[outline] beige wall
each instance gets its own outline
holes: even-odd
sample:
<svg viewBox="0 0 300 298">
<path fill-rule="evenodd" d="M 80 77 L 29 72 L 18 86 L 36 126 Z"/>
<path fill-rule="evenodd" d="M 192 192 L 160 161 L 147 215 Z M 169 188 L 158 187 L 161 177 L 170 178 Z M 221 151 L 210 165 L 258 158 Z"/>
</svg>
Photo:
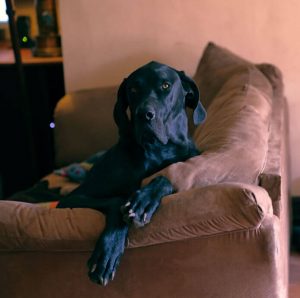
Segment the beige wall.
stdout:
<svg viewBox="0 0 300 298">
<path fill-rule="evenodd" d="M 67 91 L 71 91 L 98 86 L 118 84 L 124 76 L 140 65 L 150 60 L 158 60 L 184 70 L 189 74 L 193 74 L 203 49 L 208 41 L 213 41 L 230 49 L 255 62 L 271 62 L 280 67 L 284 74 L 286 89 L 290 110 L 291 142 L 292 174 L 292 193 L 300 196 L 300 158 L 298 154 L 300 142 L 300 100 L 298 95 L 300 86 L 300 1 L 296 0 L 173 0 L 166 1 L 158 0 L 88 0 L 61 0 L 60 3 L 66 85 Z"/>
</svg>

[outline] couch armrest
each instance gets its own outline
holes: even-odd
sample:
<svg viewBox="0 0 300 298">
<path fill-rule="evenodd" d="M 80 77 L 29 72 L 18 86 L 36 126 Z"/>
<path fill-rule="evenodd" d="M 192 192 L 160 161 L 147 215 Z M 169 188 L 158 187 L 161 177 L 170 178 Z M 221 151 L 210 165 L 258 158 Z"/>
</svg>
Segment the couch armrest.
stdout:
<svg viewBox="0 0 300 298">
<path fill-rule="evenodd" d="M 105 225 L 105 216 L 101 213 L 91 209 L 50 209 L 34 204 L 12 201 L 0 201 L 0 251 L 62 251 L 66 250 L 71 251 L 90 251 Z"/>
<path fill-rule="evenodd" d="M 104 87 L 100 88 L 80 91 L 68 94 L 61 99 L 55 109 L 55 123 L 56 125 L 54 133 L 55 139 L 56 162 L 57 166 L 65 165 L 77 161 L 81 161 L 98 151 L 105 150 L 113 145 L 117 140 L 118 135 L 117 128 L 113 120 L 113 109 L 116 99 L 118 87 Z"/>
<path fill-rule="evenodd" d="M 272 215 L 272 206 L 270 198 L 265 190 L 257 186 L 242 184 L 219 184 L 174 194 L 164 198 L 159 210 L 154 216 L 152 222 L 144 228 L 139 229 L 131 228 L 129 236 L 129 247 L 138 247 L 145 246 L 197 237 L 204 237 L 231 232 L 258 228 L 266 216 Z M 0 201 L 0 250 L 27 251 L 89 251 L 93 249 L 94 244 L 105 225 L 105 217 L 99 212 L 89 209 L 49 209 L 26 203 L 7 201 Z"/>
<path fill-rule="evenodd" d="M 258 186 L 238 183 L 222 183 L 181 192 L 165 197 L 158 212 L 154 215 L 152 222 L 148 225 L 141 229 L 131 229 L 129 236 L 130 247 L 136 247 L 145 246 L 167 242 L 182 240 L 195 237 L 205 237 L 232 232 L 259 228 L 266 216 L 273 216 L 272 203 L 267 191 Z"/>
</svg>

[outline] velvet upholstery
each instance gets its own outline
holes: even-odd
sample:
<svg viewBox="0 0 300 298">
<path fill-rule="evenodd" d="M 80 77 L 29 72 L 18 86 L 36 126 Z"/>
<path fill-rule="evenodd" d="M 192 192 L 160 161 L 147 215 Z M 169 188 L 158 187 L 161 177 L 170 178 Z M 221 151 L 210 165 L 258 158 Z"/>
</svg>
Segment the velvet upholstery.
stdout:
<svg viewBox="0 0 300 298">
<path fill-rule="evenodd" d="M 287 142 L 286 108 L 281 73 L 276 67 L 268 64 L 256 65 L 211 42 L 205 49 L 194 78 L 200 88 L 203 102 L 207 109 L 208 115 L 206 123 L 195 130 L 194 139 L 204 153 L 185 162 L 172 165 L 158 173 L 168 177 L 179 192 L 164 198 L 161 206 L 150 224 L 141 229 L 130 229 L 129 243 L 114 281 L 105 288 L 92 284 L 87 277 L 86 261 L 105 223 L 105 216 L 91 209 L 48 209 L 27 203 L 7 201 L 0 201 L 0 267 L 4 274 L 0 275 L 1 298 L 28 297 L 119 297 L 260 297 L 264 298 L 287 297 L 288 271 L 288 248 L 289 222 L 287 189 L 288 175 L 286 152 Z M 58 166 L 81 160 L 113 143 L 116 136 L 116 128 L 109 118 L 108 111 L 112 111 L 116 87 L 74 93 L 64 97 L 56 108 L 56 128 L 55 135 Z M 77 186 L 64 178 L 51 175 L 46 177 L 51 187 L 62 186 L 62 192 L 67 193 Z"/>
</svg>

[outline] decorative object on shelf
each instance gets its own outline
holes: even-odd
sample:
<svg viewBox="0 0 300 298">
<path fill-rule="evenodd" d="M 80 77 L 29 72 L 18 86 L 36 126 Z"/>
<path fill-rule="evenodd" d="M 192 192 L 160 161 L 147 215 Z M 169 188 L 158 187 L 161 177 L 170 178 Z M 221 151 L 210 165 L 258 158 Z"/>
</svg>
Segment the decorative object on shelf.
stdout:
<svg viewBox="0 0 300 298">
<path fill-rule="evenodd" d="M 58 32 L 57 18 L 56 9 L 56 0 L 36 0 L 36 10 L 39 30 L 39 34 L 36 39 L 36 46 L 34 50 L 34 55 L 37 56 L 44 57 L 61 56 L 61 40 L 60 36 Z"/>
<path fill-rule="evenodd" d="M 31 48 L 34 46 L 34 42 L 30 35 L 31 35 L 31 21 L 29 16 L 18 16 L 17 19 L 17 28 L 19 40 L 20 47 L 23 48 Z"/>
</svg>

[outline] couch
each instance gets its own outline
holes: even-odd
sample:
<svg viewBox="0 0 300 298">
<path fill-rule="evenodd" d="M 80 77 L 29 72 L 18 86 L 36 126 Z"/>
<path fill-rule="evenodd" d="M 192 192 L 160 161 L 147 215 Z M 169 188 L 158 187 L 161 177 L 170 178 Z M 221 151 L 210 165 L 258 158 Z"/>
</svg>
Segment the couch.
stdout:
<svg viewBox="0 0 300 298">
<path fill-rule="evenodd" d="M 287 156 L 288 120 L 281 73 L 278 68 L 270 64 L 254 64 L 213 43 L 208 43 L 193 78 L 199 86 L 202 101 L 207 110 L 207 121 L 202 125 L 191 129 L 195 142 L 203 153 L 186 161 L 173 164 L 154 175 L 164 175 L 171 180 L 178 192 L 164 198 L 158 211 L 149 225 L 139 229 L 132 227 L 129 233 L 129 242 L 114 281 L 105 287 L 91 283 L 87 276 L 86 262 L 105 223 L 104 215 L 92 209 L 55 209 L 27 202 L 19 202 L 15 199 L 0 201 L 0 294 L 1 298 L 100 297 L 173 297 L 223 297 L 246 297 L 265 298 L 287 297 L 289 240 L 288 161 Z M 112 120 L 112 111 L 118 87 L 109 87 L 81 91 L 66 95 L 57 105 L 55 113 L 55 145 L 57 166 L 62 167 L 75 161 L 79 162 L 96 152 L 107 149 L 117 140 L 117 130 Z M 51 174 L 44 178 L 52 189 L 59 189 L 63 196 L 79 185 L 65 177 Z M 143 185 L 149 182 L 151 177 L 144 180 Z"/>
</svg>

